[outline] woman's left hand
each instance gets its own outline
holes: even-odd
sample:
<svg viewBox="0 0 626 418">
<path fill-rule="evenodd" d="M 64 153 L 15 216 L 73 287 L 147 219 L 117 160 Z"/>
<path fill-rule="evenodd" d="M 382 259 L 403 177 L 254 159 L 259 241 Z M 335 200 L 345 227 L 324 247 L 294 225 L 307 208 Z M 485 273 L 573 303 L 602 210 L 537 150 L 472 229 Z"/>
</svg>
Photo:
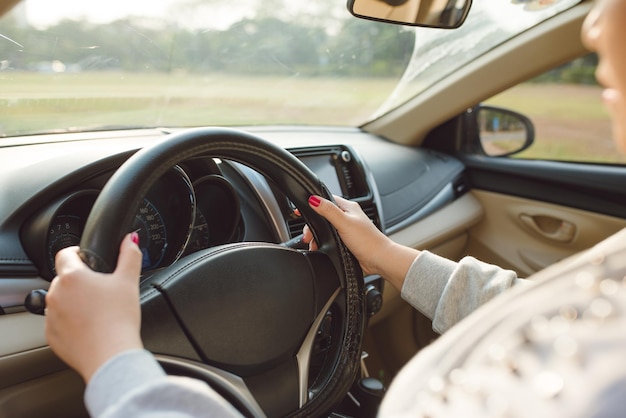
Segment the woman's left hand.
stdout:
<svg viewBox="0 0 626 418">
<path fill-rule="evenodd" d="M 78 256 L 78 247 L 69 247 L 59 251 L 56 256 L 57 277 L 52 281 L 46 299 L 45 335 L 51 348 L 58 356 L 74 369 L 88 382 L 95 371 L 105 362 L 117 354 L 130 349 L 143 348 L 140 333 L 141 314 L 139 300 L 139 277 L 141 269 L 142 254 L 136 243 L 138 239 L 136 233 L 126 235 L 121 244 L 117 267 L 112 274 L 105 274 L 92 271 Z"/>
</svg>

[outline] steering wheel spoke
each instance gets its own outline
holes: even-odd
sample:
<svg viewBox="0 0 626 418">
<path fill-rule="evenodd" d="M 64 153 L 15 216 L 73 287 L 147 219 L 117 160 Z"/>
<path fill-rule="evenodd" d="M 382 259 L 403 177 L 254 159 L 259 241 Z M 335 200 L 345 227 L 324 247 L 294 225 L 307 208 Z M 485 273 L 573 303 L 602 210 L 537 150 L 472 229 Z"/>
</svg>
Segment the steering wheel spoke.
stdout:
<svg viewBox="0 0 626 418">
<path fill-rule="evenodd" d="M 299 406 L 302 407 L 309 399 L 309 381 L 310 367 L 315 341 L 322 324 L 333 303 L 339 294 L 341 288 L 337 288 L 319 312 L 296 356 L 298 365 L 299 375 L 298 388 L 299 386 Z"/>
</svg>

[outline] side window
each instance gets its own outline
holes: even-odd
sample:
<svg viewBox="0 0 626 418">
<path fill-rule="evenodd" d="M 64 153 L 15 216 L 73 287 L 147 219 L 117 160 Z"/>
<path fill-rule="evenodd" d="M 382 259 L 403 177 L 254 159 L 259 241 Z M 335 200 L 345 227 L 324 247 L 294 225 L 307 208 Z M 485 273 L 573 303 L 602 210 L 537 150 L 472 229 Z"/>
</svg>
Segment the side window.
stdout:
<svg viewBox="0 0 626 418">
<path fill-rule="evenodd" d="M 510 156 L 514 158 L 537 159 L 597 163 L 626 164 L 626 157 L 619 153 L 613 141 L 609 114 L 602 103 L 601 97 L 602 87 L 596 82 L 594 74 L 597 63 L 597 55 L 589 54 L 547 72 L 535 78 L 507 90 L 487 100 L 484 104 L 506 108 L 523 114 L 531 120 L 535 128 L 535 141 L 527 150 Z"/>
</svg>

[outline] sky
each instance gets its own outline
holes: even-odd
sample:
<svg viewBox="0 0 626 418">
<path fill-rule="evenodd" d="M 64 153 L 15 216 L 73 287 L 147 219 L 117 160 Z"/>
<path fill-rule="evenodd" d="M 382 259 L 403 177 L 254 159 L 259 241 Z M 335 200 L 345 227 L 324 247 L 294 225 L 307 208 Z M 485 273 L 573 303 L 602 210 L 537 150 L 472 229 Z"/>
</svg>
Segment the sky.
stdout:
<svg viewBox="0 0 626 418">
<path fill-rule="evenodd" d="M 300 0 L 98 0 L 22 0 L 27 21 L 40 29 L 52 25 L 64 18 L 79 20 L 85 19 L 97 23 L 107 23 L 127 16 L 154 17 L 167 17 L 168 20 L 177 22 L 191 28 L 225 29 L 233 23 L 247 17 L 253 17 L 254 13 L 261 5 L 277 16 L 293 13 L 307 13 L 328 15 L 329 9 L 341 15 L 347 15 L 345 8 L 345 0 L 316 0 L 312 2 Z"/>
<path fill-rule="evenodd" d="M 124 15 L 163 16 L 167 13 L 172 0 L 103 0 L 99 1 L 89 0 L 60 0 L 56 1 L 46 0 L 25 0 L 26 14 L 29 22 L 37 26 L 47 26 L 53 24 L 63 18 L 81 19 L 85 17 L 97 23 L 105 23 L 120 18 Z"/>
<path fill-rule="evenodd" d="M 233 23 L 249 15 L 253 6 L 259 0 L 109 0 L 23 0 L 27 22 L 39 28 L 44 28 L 52 25 L 65 18 L 76 20 L 87 20 L 99 24 L 111 22 L 129 16 L 137 16 L 145 18 L 165 18 L 171 21 L 177 21 L 193 28 L 211 27 L 217 29 L 224 29 Z M 201 4 L 201 8 L 193 7 L 184 7 L 185 4 L 193 5 Z"/>
</svg>

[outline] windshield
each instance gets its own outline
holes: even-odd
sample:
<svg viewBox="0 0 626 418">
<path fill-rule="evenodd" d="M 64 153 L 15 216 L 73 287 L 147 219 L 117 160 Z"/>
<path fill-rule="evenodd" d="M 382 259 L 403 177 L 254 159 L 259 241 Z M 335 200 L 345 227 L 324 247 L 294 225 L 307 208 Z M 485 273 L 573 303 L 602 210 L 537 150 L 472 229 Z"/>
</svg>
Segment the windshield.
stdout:
<svg viewBox="0 0 626 418">
<path fill-rule="evenodd" d="M 496 45 L 578 1 L 574 0 L 528 1 L 476 0 L 465 24 L 458 30 L 417 29 L 352 18 L 342 0 L 318 0 L 311 2 L 276 0 L 110 0 L 103 2 L 72 0 L 25 0 L 0 20 L 0 136 L 144 127 L 234 126 L 292 124 L 338 126 L 360 126 L 402 103 Z"/>
</svg>

